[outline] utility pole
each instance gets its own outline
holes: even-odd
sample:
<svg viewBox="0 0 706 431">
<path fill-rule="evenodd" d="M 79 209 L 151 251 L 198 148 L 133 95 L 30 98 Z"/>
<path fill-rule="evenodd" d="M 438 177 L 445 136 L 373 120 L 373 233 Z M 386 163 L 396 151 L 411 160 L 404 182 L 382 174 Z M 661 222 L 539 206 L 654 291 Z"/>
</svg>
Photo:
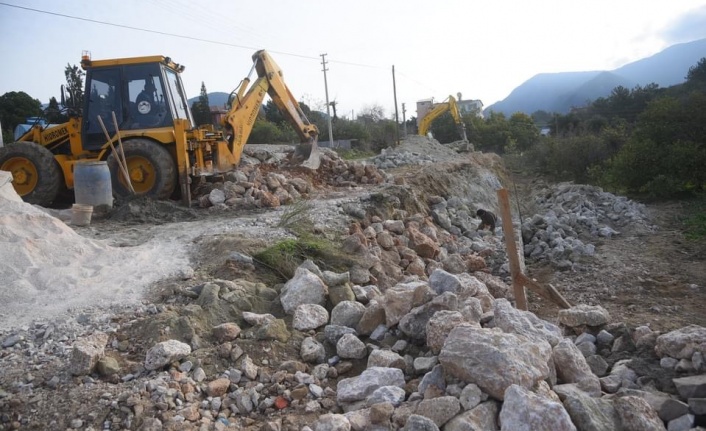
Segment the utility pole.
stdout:
<svg viewBox="0 0 706 431">
<path fill-rule="evenodd" d="M 322 69 L 324 73 L 325 88 L 326 104 L 328 121 L 329 137 L 329 145 L 333 148 L 333 143 L 332 124 L 330 112 L 330 106 L 328 93 L 327 78 L 326 72 L 327 72 L 326 64 L 327 64 L 325 57 L 327 54 L 325 53 L 320 55 L 322 58 Z"/>
<path fill-rule="evenodd" d="M 396 93 L 395 72 L 395 68 L 393 64 L 392 66 L 393 89 L 394 96 L 395 110 L 395 118 L 396 126 L 395 130 L 396 138 L 396 145 L 399 145 L 399 124 L 398 109 Z"/>
<path fill-rule="evenodd" d="M 403 135 L 406 139 L 407 136 L 406 119 L 406 112 L 405 103 L 402 103 L 403 124 Z"/>
</svg>

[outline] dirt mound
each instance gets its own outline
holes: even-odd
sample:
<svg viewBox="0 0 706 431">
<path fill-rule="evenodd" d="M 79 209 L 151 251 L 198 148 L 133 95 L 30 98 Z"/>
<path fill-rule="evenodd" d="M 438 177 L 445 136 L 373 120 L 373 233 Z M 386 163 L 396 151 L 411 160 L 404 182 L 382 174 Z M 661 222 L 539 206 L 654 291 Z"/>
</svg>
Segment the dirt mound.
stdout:
<svg viewBox="0 0 706 431">
<path fill-rule="evenodd" d="M 200 217 L 197 211 L 183 206 L 177 202 L 169 201 L 157 201 L 146 197 L 138 196 L 124 199 L 118 202 L 109 216 L 109 220 L 124 222 L 148 224 L 160 224 L 194 220 Z"/>
</svg>

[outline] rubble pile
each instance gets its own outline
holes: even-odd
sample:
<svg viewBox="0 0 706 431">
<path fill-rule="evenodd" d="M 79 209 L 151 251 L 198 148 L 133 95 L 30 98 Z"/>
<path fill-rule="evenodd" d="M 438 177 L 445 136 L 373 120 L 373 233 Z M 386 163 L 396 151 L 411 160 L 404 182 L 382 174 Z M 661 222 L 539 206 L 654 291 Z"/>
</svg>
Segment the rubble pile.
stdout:
<svg viewBox="0 0 706 431">
<path fill-rule="evenodd" d="M 404 138 L 402 145 L 387 148 L 382 150 L 379 155 L 372 158 L 370 162 L 379 168 L 384 169 L 388 169 L 413 165 L 429 165 L 438 162 L 458 160 L 458 153 L 469 152 L 473 152 L 473 145 L 465 141 L 458 141 L 444 146 L 434 139 L 415 135 L 410 135 Z"/>
<path fill-rule="evenodd" d="M 370 161 L 377 167 L 383 169 L 388 169 L 411 165 L 420 165 L 431 164 L 435 162 L 434 158 L 431 155 L 406 151 L 389 151 L 389 149 L 384 149 Z"/>
<path fill-rule="evenodd" d="M 321 270 L 310 260 L 300 266 L 275 299 L 285 314 L 242 312 L 242 319 L 213 325 L 199 340 L 168 338 L 142 350 L 140 361 L 119 363 L 110 352 L 117 348 L 125 328 L 115 322 L 92 321 L 105 331 L 88 331 L 70 341 L 60 326 L 37 325 L 21 335 L 15 334 L 2 340 L 5 361 L 32 359 L 35 365 L 50 363 L 58 369 L 52 379 L 42 382 L 21 374 L 13 391 L 28 394 L 41 387 L 58 388 L 67 385 L 98 385 L 102 379 L 117 384 L 101 395 L 102 414 L 93 407 L 65 420 L 73 430 L 100 421 L 103 429 L 223 430 L 227 429 L 312 431 L 321 429 L 378 430 L 550 429 L 687 430 L 706 419 L 703 401 L 706 396 L 703 356 L 706 351 L 706 328 L 694 325 L 662 335 L 643 326 L 630 331 L 624 324 L 612 323 L 603 307 L 583 305 L 560 311 L 556 324 L 515 308 L 502 294 L 510 291 L 505 284 L 480 272 L 453 274 L 439 267 L 427 277 L 410 276 L 386 289 L 374 284 L 353 284 L 354 272 L 336 273 Z M 208 282 L 193 301 L 206 312 L 232 302 L 232 290 L 216 289 Z M 279 344 L 296 350 L 299 357 L 278 361 L 276 355 L 255 361 L 248 351 L 256 340 L 258 349 L 275 350 Z M 0 391 L 0 407 L 4 412 L 12 397 Z M 169 309 L 151 306 L 140 311 L 160 315 Z M 17 418 L 6 415 L 0 425 L 9 429 Z M 34 402 L 51 395 L 36 393 Z"/>
<path fill-rule="evenodd" d="M 706 328 L 693 325 L 665 333 L 612 321 L 604 307 L 582 304 L 559 312 L 554 322 L 514 307 L 500 232 L 476 231 L 479 195 L 445 196 L 440 193 L 392 193 L 399 184 L 357 196 L 349 182 L 378 184 L 388 179 L 372 165 L 357 165 L 323 157 L 324 175 L 307 176 L 270 167 L 287 159 L 264 152 L 246 156 L 257 160 L 221 183 L 202 185 L 201 205 L 218 208 L 272 208 L 312 194 L 321 185 L 350 186 L 339 198 L 319 201 L 318 219 L 348 215 L 341 246 L 354 263 L 344 272 L 327 271 L 312 261 L 304 261 L 284 284 L 269 284 L 241 279 L 227 280 L 212 276 L 187 282 L 171 281 L 162 302 L 83 310 L 74 317 L 38 321 L 1 333 L 0 431 L 18 429 L 77 430 L 242 430 L 249 431 L 408 430 L 690 430 L 706 424 Z M 649 230 L 643 207 L 588 186 L 561 185 L 536 198 L 542 214 L 526 220 L 522 230 L 531 257 L 573 264 L 593 248 L 588 239 L 613 236 L 616 229 L 639 224 Z M 251 256 L 234 250 L 228 263 L 242 274 L 256 271 Z M 480 172 L 479 177 L 497 182 L 497 177 Z M 49 419 L 43 414 L 50 406 L 56 410 Z"/>
<path fill-rule="evenodd" d="M 360 256 L 367 265 L 363 270 L 370 273 L 374 282 L 385 288 L 389 287 L 405 276 L 429 277 L 435 269 L 440 268 L 455 274 L 477 271 L 507 273 L 507 268 L 501 268 L 507 261 L 500 239 L 487 231 L 479 232 L 473 229 L 479 222 L 470 218 L 467 210 L 447 211 L 447 201 L 440 197 L 431 197 L 430 201 L 435 203 L 431 217 L 418 213 L 404 217 L 405 211 L 395 210 L 391 219 L 383 220 L 376 215 L 352 223 L 347 237 L 343 241 L 341 250 L 353 255 Z M 434 220 L 440 220 L 448 230 L 437 224 Z M 368 283 L 367 279 L 356 279 L 355 282 Z M 486 259 L 490 262 L 490 268 Z"/>
<path fill-rule="evenodd" d="M 195 189 L 195 196 L 202 208 L 216 207 L 218 209 L 225 209 L 231 207 L 239 209 L 268 208 L 276 208 L 309 196 L 321 186 L 342 187 L 355 187 L 379 184 L 385 181 L 386 175 L 374 166 L 344 160 L 332 150 L 321 149 L 321 167 L 314 173 L 305 171 L 289 165 L 293 155 L 264 149 L 250 149 L 246 147 L 244 159 L 240 169 L 225 174 L 223 183 L 204 183 Z"/>
<path fill-rule="evenodd" d="M 534 200 L 537 207 L 537 213 L 531 217 L 525 218 L 522 224 L 522 233 L 525 257 L 535 261 L 545 260 L 550 262 L 559 269 L 570 269 L 584 256 L 594 256 L 596 246 L 589 241 L 595 238 L 608 238 L 621 233 L 613 228 L 627 227 L 649 231 L 652 227 L 648 224 L 645 206 L 623 197 L 604 192 L 599 187 L 562 183 L 537 193 Z"/>
</svg>

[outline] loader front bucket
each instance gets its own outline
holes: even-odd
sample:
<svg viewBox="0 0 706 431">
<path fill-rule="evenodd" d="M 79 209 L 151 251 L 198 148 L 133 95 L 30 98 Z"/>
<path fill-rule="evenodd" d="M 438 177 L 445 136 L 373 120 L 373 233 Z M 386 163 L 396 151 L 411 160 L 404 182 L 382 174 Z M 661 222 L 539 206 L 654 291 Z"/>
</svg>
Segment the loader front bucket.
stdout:
<svg viewBox="0 0 706 431">
<path fill-rule="evenodd" d="M 295 155 L 298 160 L 303 160 L 300 165 L 309 169 L 314 170 L 318 169 L 320 165 L 320 157 L 321 153 L 318 147 L 317 138 L 314 138 L 308 142 L 302 143 L 297 146 L 295 150 Z"/>
</svg>

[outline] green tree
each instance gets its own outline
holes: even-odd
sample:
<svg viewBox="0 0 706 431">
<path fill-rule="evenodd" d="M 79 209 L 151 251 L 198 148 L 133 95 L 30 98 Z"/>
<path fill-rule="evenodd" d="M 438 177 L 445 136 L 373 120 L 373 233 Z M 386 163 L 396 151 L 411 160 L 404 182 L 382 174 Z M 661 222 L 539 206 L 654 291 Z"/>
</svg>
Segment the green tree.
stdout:
<svg viewBox="0 0 706 431">
<path fill-rule="evenodd" d="M 288 123 L 277 106 L 272 100 L 268 100 L 264 107 L 265 115 L 266 120 L 279 125 L 284 123 Z"/>
<path fill-rule="evenodd" d="M 706 94 L 695 91 L 682 98 L 662 97 L 651 102 L 646 110 L 639 118 L 637 127 L 630 140 L 611 161 L 606 176 L 614 185 L 630 192 L 645 193 L 658 197 L 668 197 L 680 192 L 689 192 L 706 188 L 706 172 L 703 168 L 706 164 Z"/>
<path fill-rule="evenodd" d="M 336 132 L 340 139 L 350 139 L 357 140 L 362 143 L 370 140 L 370 133 L 360 122 L 340 118 L 336 124 Z"/>
<path fill-rule="evenodd" d="M 37 99 L 34 99 L 25 92 L 12 92 L 4 93 L 0 98 L 0 121 L 2 124 L 4 142 L 13 142 L 13 132 L 17 125 L 26 123 L 27 117 L 42 116 L 41 102 Z"/>
<path fill-rule="evenodd" d="M 536 125 L 541 128 L 547 126 L 552 122 L 554 118 L 553 114 L 543 110 L 538 110 L 531 114 L 531 116 Z"/>
<path fill-rule="evenodd" d="M 690 67 L 686 77 L 687 82 L 692 83 L 698 82 L 702 83 L 706 83 L 706 57 L 702 57 L 695 66 Z"/>
<path fill-rule="evenodd" d="M 391 120 L 385 119 L 384 107 L 376 104 L 365 106 L 359 113 L 357 120 L 364 129 L 370 140 L 368 144 L 371 150 L 378 151 L 383 148 L 393 146 L 395 142 L 398 131 L 398 124 Z"/>
<path fill-rule="evenodd" d="M 66 101 L 67 106 L 76 111 L 80 112 L 83 106 L 84 98 L 84 88 L 83 77 L 85 73 L 81 68 L 76 65 L 71 66 L 68 62 L 65 70 L 65 74 L 67 85 L 66 89 L 68 93 Z"/>
<path fill-rule="evenodd" d="M 494 152 L 498 154 L 503 154 L 507 148 L 511 146 L 513 142 L 512 134 L 509 129 L 509 125 L 505 115 L 503 113 L 491 112 L 489 116 L 483 120 L 484 121 L 477 125 L 477 132 L 473 135 L 478 137 L 472 141 L 480 150 L 488 152 Z"/>
<path fill-rule="evenodd" d="M 540 137 L 539 130 L 535 124 L 534 120 L 526 114 L 518 112 L 511 116 L 508 123 L 509 131 L 512 137 L 516 150 L 520 152 L 526 151 L 530 149 L 538 142 Z"/>
<path fill-rule="evenodd" d="M 690 68 L 687 74 L 686 79 L 685 87 L 690 91 L 697 90 L 702 92 L 706 92 L 706 57 L 700 59 L 698 63 Z"/>
<path fill-rule="evenodd" d="M 44 114 L 48 123 L 56 124 L 65 122 L 69 119 L 64 115 L 62 114 L 61 109 L 58 102 L 55 97 L 51 97 L 48 107 L 45 110 Z"/>
<path fill-rule="evenodd" d="M 247 143 L 254 144 L 271 144 L 279 142 L 280 131 L 277 126 L 277 125 L 262 118 L 258 117 L 254 125 Z"/>
<path fill-rule="evenodd" d="M 460 133 L 459 128 L 450 112 L 445 112 L 435 119 L 431 125 L 430 128 L 432 135 L 436 140 L 443 144 L 449 143 L 461 140 L 462 136 Z"/>
<path fill-rule="evenodd" d="M 200 93 L 198 100 L 193 103 L 191 108 L 193 116 L 197 126 L 212 124 L 212 118 L 210 110 L 210 104 L 207 91 L 203 80 Z"/>
</svg>

